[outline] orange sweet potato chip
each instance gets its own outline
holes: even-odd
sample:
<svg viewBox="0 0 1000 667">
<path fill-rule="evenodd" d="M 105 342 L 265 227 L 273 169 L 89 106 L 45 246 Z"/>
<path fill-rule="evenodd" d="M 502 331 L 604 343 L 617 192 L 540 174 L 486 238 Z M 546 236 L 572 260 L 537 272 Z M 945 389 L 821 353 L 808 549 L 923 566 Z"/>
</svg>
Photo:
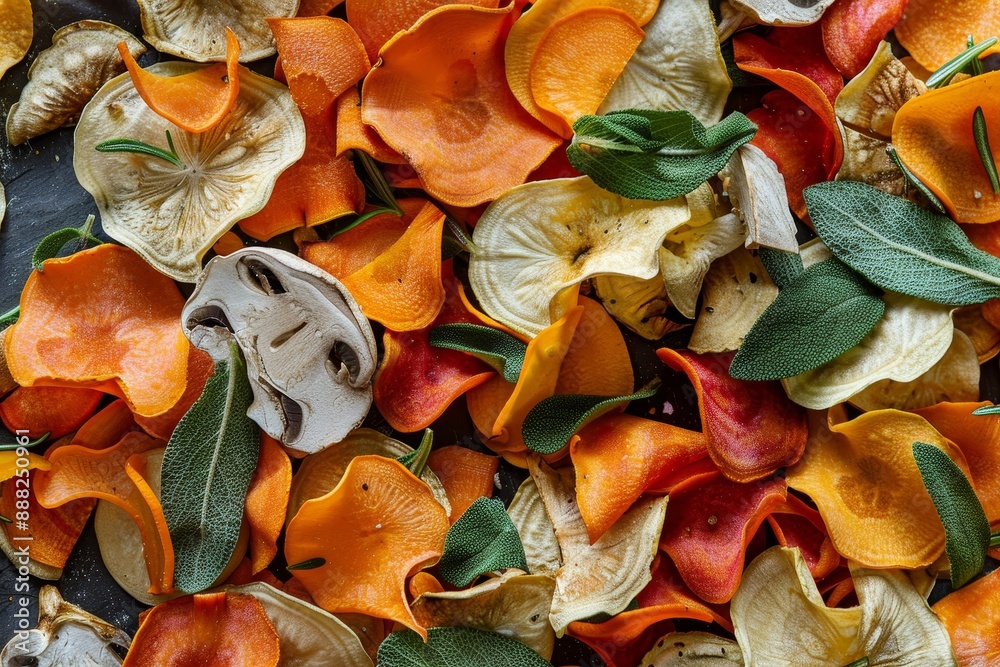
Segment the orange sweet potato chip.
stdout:
<svg viewBox="0 0 1000 667">
<path fill-rule="evenodd" d="M 285 544 L 285 557 L 291 565 L 322 558 L 323 564 L 310 569 L 294 569 L 293 573 L 306 587 L 318 605 L 331 612 L 362 613 L 399 622 L 426 637 L 426 630 L 417 624 L 406 601 L 406 578 L 437 561 L 443 552 L 444 540 L 450 524 L 444 508 L 435 500 L 429 487 L 396 461 L 371 455 L 354 458 L 336 488 L 324 496 L 306 502 L 288 525 Z"/>
<path fill-rule="evenodd" d="M 699 355 L 686 351 L 679 352 L 664 348 L 656 351 L 661 360 L 674 370 L 683 371 L 692 383 L 698 396 L 703 431 L 706 435 L 709 454 L 725 476 L 736 481 L 747 482 L 769 476 L 779 468 L 793 464 L 802 456 L 808 435 L 805 411 L 790 401 L 778 383 L 748 382 L 732 378 L 727 371 L 733 354 Z"/>
<path fill-rule="evenodd" d="M 139 67 L 125 42 L 118 43 L 118 51 L 129 72 L 136 90 L 149 107 L 156 113 L 186 131 L 194 133 L 206 132 L 217 124 L 229 113 L 239 94 L 239 67 L 240 45 L 235 33 L 226 28 L 227 50 L 226 62 L 208 66 L 177 76 L 158 76 Z"/>
<path fill-rule="evenodd" d="M 249 546 L 252 576 L 267 568 L 277 553 L 277 540 L 282 530 L 289 497 L 292 475 L 290 459 L 280 443 L 266 434 L 262 433 L 257 467 L 251 479 L 246 499 L 245 512 L 250 533 Z"/>
<path fill-rule="evenodd" d="M 494 486 L 494 476 L 497 472 L 499 461 L 497 457 L 479 453 L 465 447 L 455 445 L 443 447 L 433 450 L 428 458 L 427 465 L 438 477 L 444 487 L 452 510 L 450 519 L 452 524 L 480 497 L 492 497 Z"/>
<path fill-rule="evenodd" d="M 727 603 L 736 591 L 741 579 L 747 546 L 766 516 L 785 502 L 787 485 L 783 479 L 773 478 L 742 484 L 728 480 L 718 472 L 691 478 L 673 489 L 671 495 L 659 547 L 671 557 L 684 581 L 699 598 L 712 603 Z"/>
<path fill-rule="evenodd" d="M 494 376 L 493 369 L 484 362 L 471 355 L 448 349 L 432 347 L 429 342 L 430 331 L 437 325 L 463 322 L 481 324 L 481 320 L 468 310 L 460 294 L 462 286 L 453 275 L 451 259 L 443 263 L 442 276 L 445 293 L 445 300 L 438 315 L 430 325 L 422 329 L 406 332 L 397 332 L 387 329 L 383 337 L 385 352 L 373 385 L 374 401 L 380 413 L 393 428 L 402 432 L 414 432 L 427 427 L 442 414 L 452 402 L 467 391 L 485 382 Z"/>
<path fill-rule="evenodd" d="M 14 379 L 22 386 L 44 385 L 94 388 L 123 397 L 137 415 L 154 416 L 166 412 L 180 400 L 186 388 L 189 345 L 179 323 L 184 300 L 173 281 L 153 269 L 134 252 L 118 245 L 104 244 L 68 257 L 46 260 L 43 271 L 32 271 L 20 296 L 21 318 L 7 330 L 4 342 L 7 362 Z"/>
<path fill-rule="evenodd" d="M 103 393 L 90 389 L 62 387 L 40 387 L 19 387 L 0 403 L 0 418 L 7 429 L 13 433 L 27 434 L 31 438 L 37 438 L 46 433 L 54 440 L 74 431 L 78 428 L 93 414 L 102 398 Z"/>
<path fill-rule="evenodd" d="M 934 611 L 944 624 L 952 640 L 952 646 L 960 667 L 988 667 L 1000 663 L 1000 570 L 996 570 L 984 577 L 946 596 L 933 606 Z"/>
<path fill-rule="evenodd" d="M 766 518 L 779 543 L 784 547 L 799 548 L 802 555 L 814 578 L 818 580 L 827 576 L 840 565 L 841 559 L 827 533 L 822 519 L 818 512 L 790 493 L 783 504 L 776 507 Z"/>
<path fill-rule="evenodd" d="M 29 0 L 7 0 L 0 7 L 0 23 L 5 27 L 0 37 L 0 79 L 10 67 L 22 60 L 27 53 L 31 45 L 33 34 L 33 20 L 31 4 Z"/>
<path fill-rule="evenodd" d="M 279 638 L 262 605 L 253 595 L 221 592 L 181 597 L 158 605 L 147 612 L 133 641 L 124 663 L 125 667 L 198 667 L 210 665 L 214 667 L 277 667 L 280 659 Z"/>
<path fill-rule="evenodd" d="M 895 33 L 899 41 L 922 66 L 932 71 L 938 68 L 950 59 L 967 48 L 967 38 L 971 35 L 977 43 L 990 37 L 1000 35 L 1000 16 L 990 0 L 951 0 L 945 3 L 934 0 L 908 0 L 903 17 L 895 27 Z"/>
<path fill-rule="evenodd" d="M 336 107 L 336 149 L 338 157 L 349 150 L 361 150 L 378 162 L 394 164 L 405 164 L 405 159 L 397 152 L 390 148 L 372 128 L 364 123 L 361 113 L 361 100 L 357 87 L 352 86 L 337 98 Z"/>
<path fill-rule="evenodd" d="M 520 105 L 508 88 L 504 68 L 504 40 L 516 14 L 514 5 L 495 10 L 466 5 L 448 5 L 428 13 L 411 28 L 391 39 L 380 52 L 380 62 L 366 78 L 362 93 L 362 118 L 395 150 L 401 153 L 415 170 L 428 193 L 448 204 L 469 207 L 488 201 L 521 183 L 562 141 L 534 119 Z"/>
<path fill-rule="evenodd" d="M 194 403 L 201 395 L 208 380 L 214 373 L 214 363 L 210 355 L 203 351 L 192 346 L 189 351 L 187 377 L 187 385 L 181 398 L 169 411 L 154 417 L 135 416 L 136 423 L 152 437 L 168 441 L 175 427 Z"/>
<path fill-rule="evenodd" d="M 611 413 L 585 425 L 571 441 L 570 455 L 576 470 L 576 498 L 592 544 L 608 529 L 625 513 L 640 496 L 666 476 L 708 455 L 705 436 L 701 433 L 622 413 Z"/>
</svg>

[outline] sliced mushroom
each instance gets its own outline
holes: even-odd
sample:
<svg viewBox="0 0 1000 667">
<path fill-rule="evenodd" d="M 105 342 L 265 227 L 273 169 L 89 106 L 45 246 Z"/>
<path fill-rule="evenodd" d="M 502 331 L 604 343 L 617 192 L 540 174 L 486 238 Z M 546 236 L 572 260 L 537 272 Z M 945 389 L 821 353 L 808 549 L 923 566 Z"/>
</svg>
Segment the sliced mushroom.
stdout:
<svg viewBox="0 0 1000 667">
<path fill-rule="evenodd" d="M 376 344 L 370 325 L 350 293 L 335 278 L 287 251 L 252 246 L 210 261 L 182 313 L 182 325 L 193 344 L 219 359 L 232 339 L 239 345 L 245 357 L 254 400 L 247 413 L 267 434 L 299 452 L 314 453 L 344 439 L 366 416 L 372 400 L 371 382 L 376 368 Z"/>
<path fill-rule="evenodd" d="M 147 50 L 134 36 L 119 27 L 102 21 L 85 20 L 62 27 L 53 35 L 52 46 L 41 52 L 32 64 L 28 72 L 29 81 L 22 90 L 18 102 L 12 105 L 6 121 L 7 142 L 16 146 L 28 140 L 59 128 L 74 125 L 88 102 L 106 82 L 125 71 L 125 66 L 117 49 L 117 43 L 125 42 L 133 57 L 137 58 Z"/>
<path fill-rule="evenodd" d="M 276 49 L 272 34 L 265 18 L 289 18 L 295 16 L 300 0 L 139 0 L 141 19 L 145 39 L 158 50 L 198 62 L 226 60 L 226 42 L 220 36 L 225 34 L 225 28 L 230 28 L 238 37 L 242 47 L 240 62 L 252 62 L 275 54 Z"/>
<path fill-rule="evenodd" d="M 127 649 L 132 640 L 125 632 L 63 599 L 55 586 L 43 586 L 38 595 L 39 613 L 37 627 L 31 630 L 17 632 L 0 653 L 0 666 L 5 667 L 67 667 L 75 665 L 86 665 L 90 667 L 114 667 L 122 664 L 122 660 L 110 645 L 116 645 Z"/>
<path fill-rule="evenodd" d="M 280 174 L 303 155 L 305 144 L 305 124 L 287 88 L 273 80 L 242 69 L 239 96 L 227 116 L 211 129 L 201 134 L 186 133 L 148 108 L 127 73 L 108 82 L 84 109 L 75 133 L 74 165 L 79 183 L 95 197 L 105 233 L 133 249 L 160 272 L 182 282 L 195 282 L 201 271 L 201 259 L 217 240 L 238 221 L 260 210 L 266 203 Z M 111 139 L 133 139 L 166 150 L 169 130 L 180 164 L 153 156 L 128 152 L 98 152 L 94 147 Z M 205 67 L 188 63 L 164 62 L 146 69 L 159 76 L 177 76 Z"/>
</svg>

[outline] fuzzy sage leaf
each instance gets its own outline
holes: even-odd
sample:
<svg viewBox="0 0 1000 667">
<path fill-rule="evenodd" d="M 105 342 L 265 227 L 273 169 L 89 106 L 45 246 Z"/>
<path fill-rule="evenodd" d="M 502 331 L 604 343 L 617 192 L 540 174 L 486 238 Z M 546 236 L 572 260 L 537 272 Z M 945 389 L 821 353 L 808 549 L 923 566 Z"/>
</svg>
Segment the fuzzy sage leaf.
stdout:
<svg viewBox="0 0 1000 667">
<path fill-rule="evenodd" d="M 431 346 L 462 351 L 476 356 L 497 370 L 508 382 L 516 382 L 520 373 L 527 347 L 524 343 L 507 333 L 491 327 L 466 323 L 441 324 L 430 331 L 429 340 Z"/>
<path fill-rule="evenodd" d="M 887 194 L 872 186 L 857 182 L 833 181 L 807 187 L 804 194 L 810 216 L 820 237 L 837 257 L 879 287 L 941 304 L 959 306 L 977 304 L 1000 296 L 1000 259 L 974 247 L 958 225 L 949 218 L 926 210 L 904 199 Z"/>
<path fill-rule="evenodd" d="M 57 256 L 66 245 L 74 241 L 78 242 L 77 251 L 85 248 L 90 244 L 99 245 L 103 242 L 92 234 L 92 230 L 95 219 L 95 215 L 89 215 L 84 224 L 79 228 L 64 228 L 51 233 L 42 239 L 32 254 L 32 265 L 35 270 L 44 271 L 44 262 Z"/>
<path fill-rule="evenodd" d="M 592 178 L 601 188 L 630 199 L 665 200 L 687 194 L 723 169 L 733 152 L 753 138 L 758 128 L 741 113 L 735 112 L 707 130 L 691 112 L 632 109 L 612 112 L 602 116 L 583 115 L 573 126 L 575 134 L 566 153 L 573 167 Z"/>
<path fill-rule="evenodd" d="M 440 564 L 441 575 L 448 582 L 459 587 L 467 586 L 483 573 L 512 568 L 528 571 L 525 552 L 518 532 L 500 500 L 480 497 L 468 507 L 448 531 Z"/>
<path fill-rule="evenodd" d="M 758 255 L 772 281 L 781 289 L 792 283 L 804 270 L 801 254 L 777 250 L 765 247 L 761 247 L 758 251 Z"/>
<path fill-rule="evenodd" d="M 858 344 L 875 326 L 884 314 L 885 304 L 878 291 L 853 270 L 834 257 L 808 267 L 789 284 L 781 289 L 777 297 L 758 318 L 744 339 L 730 366 L 730 375 L 736 379 L 762 381 L 783 379 L 811 370 L 835 358 Z"/>
<path fill-rule="evenodd" d="M 497 633 L 465 627 L 440 627 L 429 629 L 427 641 L 411 629 L 391 633 L 378 647 L 377 664 L 381 667 L 497 667 L 551 667 L 551 663 L 543 659 L 535 652 L 517 640 Z"/>
<path fill-rule="evenodd" d="M 945 530 L 946 540 L 946 551 L 950 564 L 952 586 L 956 589 L 964 585 L 982 571 L 990 541 L 990 526 L 982 506 L 970 482 L 963 471 L 940 449 L 929 444 L 916 442 L 912 445 L 914 457 L 925 485 L 934 503 Z"/>
<path fill-rule="evenodd" d="M 572 436 L 588 422 L 615 408 L 620 404 L 653 396 L 659 387 L 658 380 L 627 396 L 565 395 L 555 395 L 542 400 L 531 409 L 525 418 L 522 427 L 522 437 L 528 449 L 546 455 L 555 453 L 566 446 Z"/>
<path fill-rule="evenodd" d="M 201 396 L 179 422 L 165 449 L 161 477 L 161 500 L 175 553 L 175 586 L 184 592 L 194 593 L 212 586 L 228 564 L 237 543 L 242 523 L 246 494 L 259 454 L 260 430 L 246 414 L 253 398 L 244 361 L 235 343 L 229 343 L 229 358 L 217 361 L 214 374 L 208 381 Z"/>
</svg>

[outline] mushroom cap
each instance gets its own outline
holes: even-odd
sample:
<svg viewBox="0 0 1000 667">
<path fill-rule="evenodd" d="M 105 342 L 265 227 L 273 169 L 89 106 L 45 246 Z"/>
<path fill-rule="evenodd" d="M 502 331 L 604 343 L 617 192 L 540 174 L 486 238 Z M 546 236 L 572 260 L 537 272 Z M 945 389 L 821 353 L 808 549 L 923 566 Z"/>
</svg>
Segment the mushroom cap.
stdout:
<svg viewBox="0 0 1000 667">
<path fill-rule="evenodd" d="M 376 343 L 369 324 L 349 291 L 332 276 L 287 251 L 253 246 L 210 261 L 182 313 L 182 324 L 192 343 L 214 355 L 234 338 L 244 354 L 255 399 L 247 413 L 267 433 L 295 450 L 313 453 L 341 440 L 364 420 L 372 400 L 371 382 L 376 368 Z"/>
<path fill-rule="evenodd" d="M 105 84 L 84 110 L 75 133 L 74 165 L 79 183 L 95 197 L 105 233 L 136 251 L 157 270 L 181 282 L 195 282 L 201 272 L 201 258 L 234 223 L 259 211 L 267 203 L 278 176 L 301 157 L 305 148 L 305 125 L 285 85 L 243 69 L 240 79 L 240 93 L 230 113 L 209 131 L 199 134 L 187 133 L 149 109 L 126 73 Z M 183 168 L 155 157 L 131 153 L 103 153 L 93 149 L 97 144 L 110 139 L 128 138 L 163 147 L 166 142 L 165 132 L 170 131 Z M 148 71 L 161 76 L 183 75 L 205 66 L 170 61 L 151 66 Z"/>
<path fill-rule="evenodd" d="M 227 27 L 233 30 L 242 45 L 241 62 L 251 62 L 276 54 L 276 46 L 265 18 L 287 18 L 296 16 L 300 0 L 139 0 L 144 38 L 159 51 L 199 62 L 224 61 L 226 57 L 226 42 L 221 38 Z"/>
</svg>

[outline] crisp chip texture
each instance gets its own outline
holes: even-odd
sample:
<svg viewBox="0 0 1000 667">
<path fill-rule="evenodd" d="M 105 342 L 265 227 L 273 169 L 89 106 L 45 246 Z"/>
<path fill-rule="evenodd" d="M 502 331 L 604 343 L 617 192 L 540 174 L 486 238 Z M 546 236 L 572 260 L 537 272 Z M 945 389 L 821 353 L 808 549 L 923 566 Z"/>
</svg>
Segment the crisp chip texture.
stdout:
<svg viewBox="0 0 1000 667">
<path fill-rule="evenodd" d="M 143 0 L 139 4 L 144 37 L 157 50 L 199 62 L 225 60 L 226 44 L 217 37 L 227 28 L 232 29 L 242 45 L 241 62 L 252 62 L 275 54 L 275 45 L 265 19 L 294 16 L 299 4 L 297 0 Z"/>
<path fill-rule="evenodd" d="M 595 275 L 613 274 L 652 279 L 658 272 L 657 251 L 665 236 L 689 219 L 688 206 L 682 198 L 661 202 L 625 199 L 601 189 L 585 176 L 574 179 L 558 179 L 525 184 L 506 193 L 493 202 L 477 223 L 473 238 L 479 250 L 471 257 L 469 275 L 472 288 L 487 313 L 519 332 L 533 335 L 549 324 L 549 304 L 560 291 Z"/>
<path fill-rule="evenodd" d="M 732 4 L 758 23 L 772 25 L 787 26 L 806 25 L 814 23 L 820 18 L 828 7 L 833 4 L 835 0 L 816 0 L 816 2 L 797 2 L 793 0 L 732 0 Z"/>
<path fill-rule="evenodd" d="M 362 95 L 362 119 L 379 133 L 386 143 L 409 161 L 427 192 L 447 204 L 469 207 L 488 201 L 521 183 L 562 141 L 526 113 L 507 87 L 503 62 L 503 39 L 514 16 L 515 6 L 495 10 L 466 5 L 447 5 L 429 12 L 411 28 L 393 38 L 380 52 L 380 62 L 365 79 Z"/>
<path fill-rule="evenodd" d="M 942 3 L 935 0 L 908 0 L 902 19 L 895 27 L 895 33 L 900 43 L 920 64 L 932 72 L 953 57 L 966 49 L 968 36 L 972 35 L 976 42 L 980 42 L 992 36 L 1000 35 L 1000 18 L 993 0 L 953 0 L 947 3 Z"/>
<path fill-rule="evenodd" d="M 33 35 L 33 20 L 31 4 L 29 0 L 6 0 L 0 7 L 0 79 L 8 69 L 23 59 L 30 47 Z"/>
<path fill-rule="evenodd" d="M 18 102 L 11 106 L 6 122 L 7 140 L 12 145 L 19 145 L 27 140 L 59 128 L 75 124 L 85 105 L 105 82 L 124 71 L 124 65 L 115 45 L 124 41 L 132 56 L 138 57 L 147 50 L 135 37 L 114 25 L 100 21 L 81 21 L 61 28 L 53 34 L 52 45 L 37 56 L 29 70 L 29 81 L 22 90 Z"/>
<path fill-rule="evenodd" d="M 80 184 L 96 198 L 104 231 L 136 251 L 156 269 L 181 282 L 195 282 L 201 271 L 201 258 L 234 223 L 260 210 L 268 201 L 278 175 L 302 156 L 306 139 L 305 126 L 286 87 L 246 70 L 241 72 L 240 93 L 232 110 L 213 129 L 199 135 L 182 131 L 147 107 L 127 75 L 121 75 L 104 86 L 85 109 L 75 133 L 74 167 Z M 125 137 L 163 147 L 169 129 L 184 169 L 155 157 L 130 153 L 101 153 L 92 148 L 103 141 Z M 152 65 L 146 71 L 159 76 L 178 76 L 194 72 L 203 66 L 174 62 Z M 225 198 L 226 206 L 218 205 Z"/>
<path fill-rule="evenodd" d="M 172 281 L 152 270 L 137 254 L 120 246 L 106 244 L 66 257 L 46 261 L 43 271 L 31 272 L 21 296 L 21 316 L 18 322 L 6 331 L 4 342 L 7 363 L 15 380 L 23 386 L 44 385 L 92 387 L 124 398 L 138 415 L 153 416 L 166 412 L 182 398 L 186 385 L 189 345 L 179 324 L 183 298 Z"/>
<path fill-rule="evenodd" d="M 404 579 L 414 572 L 439 561 L 449 525 L 447 512 L 435 499 L 429 488 L 398 462 L 371 455 L 352 459 L 336 488 L 325 496 L 306 502 L 288 525 L 284 555 L 292 565 L 317 558 L 323 559 L 323 565 L 312 569 L 297 569 L 292 572 L 306 587 L 319 606 L 334 612 L 362 613 L 397 621 L 426 636 L 426 631 L 414 618 L 406 600 Z M 328 538 L 334 531 L 338 537 L 335 541 Z"/>
<path fill-rule="evenodd" d="M 933 606 L 933 610 L 941 620 L 948 632 L 959 665 L 963 667 L 988 666 L 996 664 L 1000 659 L 1000 597 L 1000 569 L 954 592 L 950 593 Z"/>
</svg>

